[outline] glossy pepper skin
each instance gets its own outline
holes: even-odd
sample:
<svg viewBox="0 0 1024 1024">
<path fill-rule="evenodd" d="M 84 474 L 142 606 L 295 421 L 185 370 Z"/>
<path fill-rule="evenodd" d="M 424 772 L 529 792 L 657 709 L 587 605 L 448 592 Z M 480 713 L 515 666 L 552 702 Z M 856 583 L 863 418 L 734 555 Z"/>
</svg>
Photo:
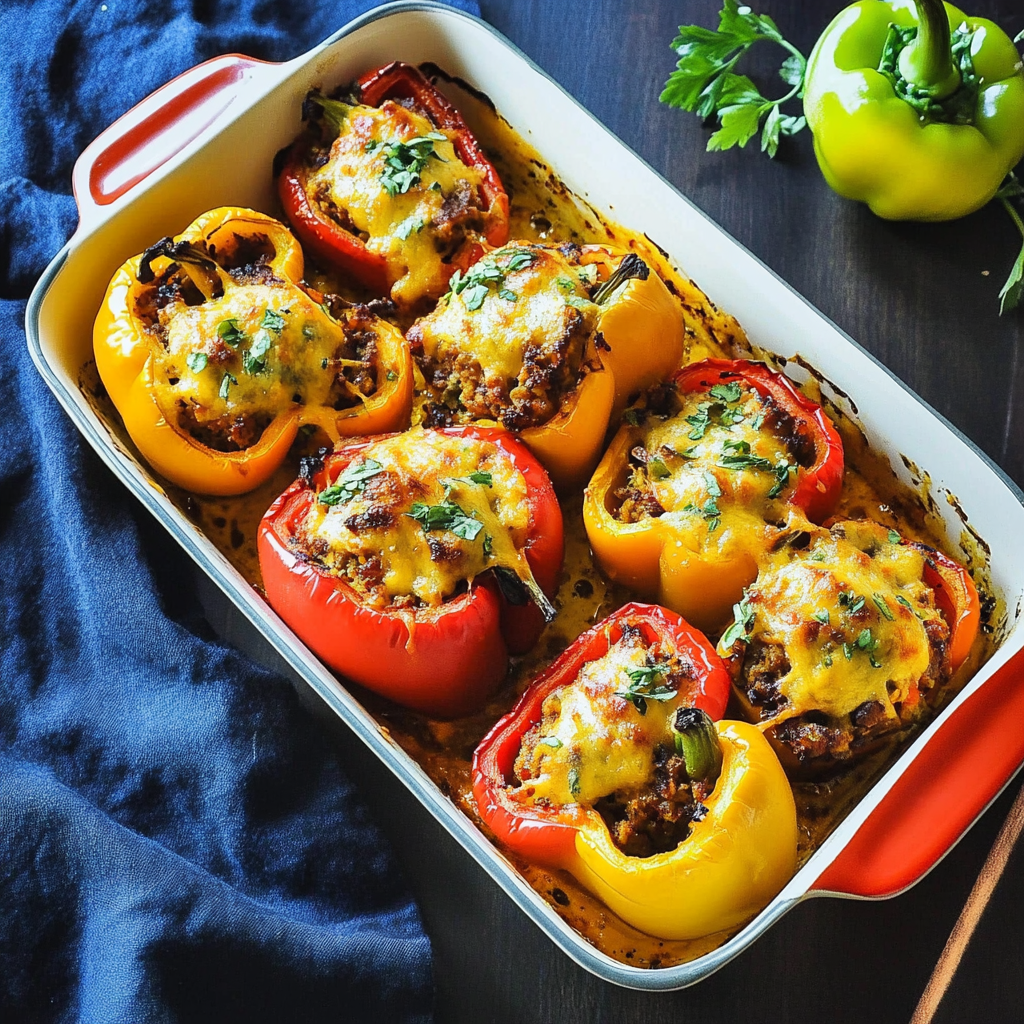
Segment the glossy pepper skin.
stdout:
<svg viewBox="0 0 1024 1024">
<path fill-rule="evenodd" d="M 861 0 L 840 12 L 819 39 L 809 59 L 805 83 L 804 109 L 822 172 L 831 187 L 841 195 L 866 202 L 875 214 L 888 219 L 933 221 L 959 218 L 981 207 L 993 197 L 1006 175 L 1024 156 L 1024 74 L 1019 53 L 1010 38 L 992 21 L 968 16 L 948 3 L 944 7 L 951 30 L 965 24 L 974 35 L 969 47 L 979 84 L 976 98 L 962 115 L 966 123 L 947 123 L 923 115 L 896 93 L 892 80 L 878 71 L 891 24 L 908 27 L 924 23 L 939 8 L 938 0 L 933 0 L 933 13 L 922 18 L 918 4 L 905 0 Z M 949 79 L 950 60 L 928 62 L 921 53 L 907 69 L 921 88 L 945 100 L 960 78 Z"/>
<path fill-rule="evenodd" d="M 490 245 L 499 246 L 507 242 L 509 231 L 509 200 L 496 169 L 485 156 L 459 111 L 412 65 L 397 60 L 365 74 L 356 82 L 353 90 L 357 100 L 368 106 L 379 106 L 389 99 L 407 103 L 430 120 L 436 128 L 450 133 L 456 153 L 464 164 L 478 169 L 484 174 L 479 193 L 486 206 L 486 228 L 484 236 Z M 287 217 L 305 246 L 328 264 L 338 267 L 375 292 L 387 295 L 392 283 L 392 273 L 384 256 L 369 249 L 360 237 L 344 228 L 324 211 L 307 187 L 308 153 L 305 141 L 301 136 L 287 153 L 277 181 L 278 194 Z M 479 246 L 468 246 L 470 250 L 452 261 L 451 271 L 474 261 L 482 252 Z"/>
<path fill-rule="evenodd" d="M 309 483 L 299 478 L 271 506 L 261 521 L 256 543 L 267 600 L 286 623 L 312 651 L 335 671 L 399 704 L 438 718 L 454 718 L 477 710 L 505 677 L 509 655 L 523 654 L 535 644 L 544 623 L 534 604 L 511 605 L 490 573 L 473 580 L 468 589 L 436 608 L 379 610 L 364 603 L 354 589 L 293 550 L 288 543 L 295 526 L 320 492 L 332 483 L 359 454 L 381 437 L 363 439 L 334 451 Z M 465 426 L 439 431 L 452 438 L 474 438 L 491 442 L 504 452 L 526 480 L 530 515 L 525 555 L 536 581 L 550 598 L 556 591 L 563 558 L 562 514 L 544 469 L 529 452 L 504 430 Z"/>
<path fill-rule="evenodd" d="M 916 545 L 927 553 L 923 579 L 935 592 L 936 604 L 950 628 L 950 657 L 951 669 L 954 673 L 967 659 L 975 642 L 980 624 L 980 599 L 973 581 L 965 568 L 941 552 L 922 545 Z"/>
<path fill-rule="evenodd" d="M 680 530 L 664 517 L 646 518 L 632 524 L 619 521 L 613 514 L 616 490 L 622 484 L 630 451 L 640 442 L 642 431 L 625 423 L 613 440 L 586 489 L 583 510 L 584 523 L 595 558 L 608 575 L 644 596 L 676 610 L 704 630 L 720 626 L 757 572 L 755 550 L 740 550 L 724 558 L 714 551 L 695 551 L 682 542 Z M 671 377 L 679 392 L 708 391 L 713 385 L 737 381 L 774 400 L 813 442 L 816 454 L 813 465 L 799 470 L 790 503 L 811 521 L 820 522 L 836 507 L 842 484 L 844 465 L 842 441 L 821 407 L 807 398 L 783 375 L 752 361 L 708 359 L 683 368 Z"/>
<path fill-rule="evenodd" d="M 94 350 L 99 374 L 134 443 L 148 462 L 168 480 L 198 494 L 239 495 L 260 486 L 283 462 L 300 426 L 307 423 L 322 427 L 334 442 L 341 437 L 401 428 L 407 423 L 412 400 L 412 368 L 403 336 L 387 322 L 378 321 L 378 351 L 382 379 L 377 392 L 366 403 L 340 412 L 326 408 L 295 405 L 276 416 L 253 446 L 236 452 L 221 452 L 202 443 L 168 419 L 158 402 L 154 388 L 153 342 L 135 312 L 142 256 L 134 257 L 121 266 L 112 279 L 94 324 Z M 303 254 L 297 241 L 284 225 L 264 214 L 242 208 L 222 207 L 201 215 L 173 241 L 206 242 L 228 236 L 269 238 L 276 252 L 267 265 L 274 275 L 299 290 L 304 270 Z"/>
<path fill-rule="evenodd" d="M 482 819 L 502 844 L 528 860 L 569 871 L 627 923 L 650 934 L 669 939 L 692 939 L 733 927 L 753 915 L 779 891 L 796 868 L 796 811 L 790 787 L 769 744 L 753 726 L 738 722 L 716 722 L 723 758 L 722 771 L 706 804 L 709 814 L 691 825 L 691 834 L 672 851 L 644 858 L 627 856 L 612 843 L 607 827 L 596 810 L 576 804 L 546 808 L 524 805 L 510 798 L 508 782 L 525 735 L 541 718 L 544 699 L 558 688 L 572 683 L 586 663 L 602 657 L 621 635 L 623 623 L 641 627 L 648 639 L 668 639 L 689 656 L 703 681 L 695 704 L 716 720 L 724 712 L 728 694 L 728 676 L 707 640 L 678 616 L 658 606 L 630 604 L 578 638 L 526 691 L 515 708 L 495 725 L 476 750 L 473 761 L 473 792 Z"/>
</svg>

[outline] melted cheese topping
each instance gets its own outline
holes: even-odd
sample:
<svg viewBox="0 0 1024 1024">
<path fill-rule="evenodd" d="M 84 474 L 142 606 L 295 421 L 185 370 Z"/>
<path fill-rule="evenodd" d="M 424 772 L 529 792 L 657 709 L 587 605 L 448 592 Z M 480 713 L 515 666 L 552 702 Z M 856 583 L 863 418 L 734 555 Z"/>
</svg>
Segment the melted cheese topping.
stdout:
<svg viewBox="0 0 1024 1024">
<path fill-rule="evenodd" d="M 790 702 L 762 728 L 815 709 L 840 719 L 866 702 L 879 702 L 888 718 L 897 717 L 893 704 L 904 700 L 929 667 L 931 651 L 924 623 L 941 615 L 934 605 L 934 593 L 922 580 L 925 556 L 919 549 L 889 541 L 887 529 L 866 521 L 839 524 L 830 532 L 820 531 L 806 550 L 783 549 L 770 557 L 745 598 L 755 617 L 750 637 L 783 646 L 791 668 L 780 680 L 780 693 Z"/>
<path fill-rule="evenodd" d="M 224 295 L 191 307 L 179 302 L 161 309 L 166 347 L 154 345 L 154 394 L 167 419 L 176 420 L 180 402 L 191 406 L 198 422 L 207 422 L 238 413 L 276 415 L 297 401 L 303 404 L 325 404 L 331 389 L 334 374 L 324 372 L 323 360 L 331 358 L 341 339 L 340 327 L 302 290 L 286 284 L 236 284 L 226 274 Z M 259 372 L 246 372 L 245 354 L 268 344 Z M 276 324 L 275 315 L 283 320 L 280 330 L 262 326 L 269 310 L 269 322 Z M 220 333 L 231 319 L 242 336 Z"/>
<path fill-rule="evenodd" d="M 615 694 L 628 691 L 631 681 L 628 673 L 647 666 L 647 648 L 619 641 L 602 657 L 585 664 L 574 682 L 556 691 L 545 700 L 543 734 L 533 749 L 529 767 L 530 778 L 512 796 L 526 803 L 546 802 L 558 805 L 573 804 L 589 805 L 617 791 L 639 789 L 653 779 L 655 747 L 674 744 L 670 722 L 677 707 L 686 702 L 681 693 L 666 702 L 647 698 L 643 716 L 631 701 Z M 549 722 L 552 710 L 556 716 Z"/>
<path fill-rule="evenodd" d="M 530 572 L 523 550 L 529 527 L 526 481 L 508 456 L 492 443 L 474 439 L 451 438 L 438 433 L 414 429 L 405 434 L 369 445 L 352 465 L 357 468 L 373 460 L 381 471 L 367 479 L 360 493 L 334 506 L 313 502 L 297 533 L 302 543 L 316 552 L 327 569 L 351 576 L 358 588 L 358 576 L 347 572 L 351 565 L 378 557 L 383 588 L 389 598 L 413 596 L 436 607 L 462 583 L 497 565 L 506 566 L 525 579 Z M 448 529 L 427 529 L 411 515 L 415 505 L 436 506 L 448 501 L 457 505 L 464 514 L 482 526 L 471 540 Z M 491 484 L 469 480 L 472 473 L 490 473 Z M 369 593 L 370 603 L 388 604 Z"/>
<path fill-rule="evenodd" d="M 433 138 L 433 153 L 419 172 L 418 180 L 405 191 L 391 196 L 380 180 L 387 167 L 387 145 L 444 134 L 425 117 L 389 100 L 378 108 L 360 105 L 351 106 L 347 124 L 332 146 L 329 162 L 309 176 L 311 189 L 323 184 L 331 201 L 346 212 L 356 229 L 364 235 L 367 248 L 387 258 L 396 281 L 391 293 L 395 301 L 411 304 L 425 295 L 437 296 L 445 290 L 450 269 L 442 260 L 452 247 L 439 239 L 434 226 L 447 197 L 469 187 L 476 203 L 484 172 L 461 162 L 449 138 Z"/>
<path fill-rule="evenodd" d="M 793 489 L 796 467 L 784 442 L 765 425 L 765 405 L 756 391 L 742 388 L 737 402 L 718 402 L 703 392 L 683 394 L 681 411 L 666 420 L 649 420 L 642 434 L 644 447 L 658 462 L 648 463 L 647 475 L 653 495 L 666 513 L 660 519 L 673 525 L 682 543 L 695 552 L 715 550 L 724 558 L 742 550 L 758 555 L 765 547 L 765 522 L 785 527 L 794 516 L 804 518 L 787 500 Z M 771 467 L 743 465 L 749 459 L 767 460 Z M 793 474 L 786 473 L 786 466 L 794 466 Z"/>
<path fill-rule="evenodd" d="M 472 283 L 460 292 L 453 291 L 431 314 L 418 322 L 426 358 L 442 362 L 448 356 L 469 356 L 480 365 L 486 383 L 493 382 L 501 388 L 521 378 L 528 353 L 533 362 L 548 360 L 558 365 L 567 359 L 579 361 L 583 352 L 566 353 L 567 341 L 573 337 L 590 337 L 596 326 L 600 307 L 590 301 L 578 268 L 555 249 L 526 244 L 512 244 L 499 249 L 467 271 L 466 279 L 486 289 L 477 293 Z"/>
</svg>

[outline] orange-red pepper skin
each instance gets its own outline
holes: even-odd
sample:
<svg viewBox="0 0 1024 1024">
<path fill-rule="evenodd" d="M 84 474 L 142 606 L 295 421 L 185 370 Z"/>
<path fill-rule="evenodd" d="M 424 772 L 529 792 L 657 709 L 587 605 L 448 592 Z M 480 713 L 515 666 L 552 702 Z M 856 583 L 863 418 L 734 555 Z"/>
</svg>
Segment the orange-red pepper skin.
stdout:
<svg viewBox="0 0 1024 1024">
<path fill-rule="evenodd" d="M 630 523 L 621 522 L 614 516 L 615 492 L 624 482 L 629 454 L 643 437 L 640 428 L 625 424 L 618 432 L 593 475 L 585 493 L 583 515 L 588 538 L 598 564 L 610 577 L 636 591 L 640 596 L 669 606 L 703 629 L 714 630 L 727 619 L 743 588 L 756 577 L 756 543 L 750 551 L 745 546 L 723 555 L 716 550 L 695 551 L 683 541 L 679 528 L 657 516 Z M 790 503 L 811 521 L 820 521 L 834 509 L 842 484 L 844 462 L 842 440 L 822 409 L 799 392 L 789 379 L 757 362 L 709 359 L 680 369 L 670 378 L 680 392 L 706 391 L 717 384 L 739 381 L 769 397 L 786 411 L 814 442 L 816 456 L 813 465 L 800 468 Z"/>
<path fill-rule="evenodd" d="M 508 784 L 525 735 L 541 720 L 544 701 L 554 691 L 573 682 L 584 665 L 603 656 L 621 635 L 623 623 L 640 627 L 648 640 L 669 641 L 691 658 L 701 687 L 694 703 L 716 720 L 724 712 L 728 697 L 729 675 L 708 642 L 679 616 L 661 607 L 629 604 L 581 636 L 529 687 L 513 710 L 495 725 L 478 747 L 473 758 L 473 794 L 483 822 L 502 844 L 529 861 L 568 871 L 630 925 L 662 938 L 691 939 L 733 927 L 757 913 L 782 887 L 795 870 L 797 840 L 795 804 L 786 776 L 766 740 L 753 726 L 738 722 L 716 723 L 723 759 L 722 772 L 707 803 L 708 816 L 691 826 L 691 835 L 672 851 L 643 858 L 626 855 L 615 846 L 602 819 L 593 808 L 576 805 L 544 808 L 512 800 Z"/>
<path fill-rule="evenodd" d="M 379 106 L 389 99 L 407 103 L 424 115 L 438 128 L 450 133 L 456 154 L 463 163 L 482 172 L 481 197 L 486 204 L 484 237 L 489 244 L 496 247 L 506 243 L 509 233 L 509 198 L 495 167 L 486 157 L 459 111 L 418 69 L 404 62 L 396 61 L 364 74 L 354 85 L 356 99 L 369 106 Z M 344 228 L 324 211 L 307 187 L 308 173 L 308 141 L 301 135 L 287 152 L 277 180 L 278 194 L 287 217 L 303 244 L 325 263 L 340 269 L 377 294 L 387 295 L 393 283 L 392 269 L 384 256 L 369 249 L 360 237 Z M 483 253 L 478 244 L 468 244 L 450 261 L 451 272 L 474 261 Z"/>
<path fill-rule="evenodd" d="M 408 422 L 412 396 L 412 367 L 407 345 L 398 330 L 379 320 L 378 351 L 382 378 L 378 390 L 364 405 L 339 412 L 332 409 L 295 405 L 276 416 L 253 446 L 234 452 L 220 452 L 203 444 L 169 419 L 157 401 L 154 378 L 153 342 L 135 312 L 141 256 L 134 257 L 122 265 L 111 280 L 94 324 L 94 350 L 99 374 L 136 447 L 151 466 L 169 481 L 196 493 L 223 495 L 242 494 L 263 484 L 283 461 L 301 425 L 308 423 L 322 427 L 335 442 L 339 437 L 400 428 Z M 256 234 L 270 238 L 277 253 L 267 266 L 277 277 L 299 288 L 305 267 L 299 243 L 283 224 L 264 214 L 242 208 L 224 207 L 205 213 L 175 237 L 175 241 L 208 242 L 222 235 Z"/>
<path fill-rule="evenodd" d="M 965 568 L 941 552 L 919 544 L 919 548 L 927 552 L 923 579 L 935 592 L 936 604 L 950 628 L 950 659 L 951 669 L 954 673 L 967 659 L 975 642 L 980 624 L 980 599 L 973 581 Z"/>
<path fill-rule="evenodd" d="M 436 608 L 381 610 L 368 606 L 348 584 L 319 567 L 288 546 L 294 523 L 301 519 L 320 490 L 332 483 L 367 446 L 383 438 L 364 438 L 336 450 L 311 482 L 297 480 L 273 503 L 261 522 L 256 543 L 267 601 L 295 633 L 323 661 L 340 674 L 404 706 L 439 718 L 455 718 L 477 710 L 505 678 L 509 655 L 524 654 L 535 644 L 544 622 L 534 605 L 510 605 L 491 576 L 474 580 L 467 591 Z M 544 469 L 506 430 L 468 426 L 443 429 L 440 433 L 489 441 L 501 449 L 526 479 L 530 519 L 525 554 L 537 584 L 553 597 L 563 562 L 562 514 Z"/>
</svg>

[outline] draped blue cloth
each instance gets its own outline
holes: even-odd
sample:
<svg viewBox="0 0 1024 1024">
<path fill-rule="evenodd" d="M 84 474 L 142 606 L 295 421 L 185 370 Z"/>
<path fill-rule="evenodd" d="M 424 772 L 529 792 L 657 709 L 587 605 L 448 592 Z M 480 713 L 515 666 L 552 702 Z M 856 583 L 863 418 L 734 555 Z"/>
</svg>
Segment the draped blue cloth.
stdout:
<svg viewBox="0 0 1024 1024">
<path fill-rule="evenodd" d="M 29 361 L 24 332 L 25 301 L 37 277 L 77 225 L 69 178 L 75 157 L 100 130 L 165 81 L 205 58 L 232 51 L 276 61 L 296 56 L 375 3 L 370 0 L 268 2 L 264 0 L 7 1 L 0 6 L 0 563 L 0 1019 L 7 1021 L 161 1022 L 180 1021 L 423 1021 L 431 1016 L 430 946 L 386 842 L 340 767 L 327 734 L 298 703 L 290 684 L 219 643 L 202 617 L 186 557 L 82 442 Z"/>
</svg>

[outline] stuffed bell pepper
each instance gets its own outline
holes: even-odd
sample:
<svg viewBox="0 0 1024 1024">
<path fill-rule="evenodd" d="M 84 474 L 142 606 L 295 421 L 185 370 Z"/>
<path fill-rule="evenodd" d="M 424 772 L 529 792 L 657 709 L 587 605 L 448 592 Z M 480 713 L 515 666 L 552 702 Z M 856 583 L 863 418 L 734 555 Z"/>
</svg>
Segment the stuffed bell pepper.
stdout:
<svg viewBox="0 0 1024 1024">
<path fill-rule="evenodd" d="M 284 460 L 301 424 L 321 427 L 330 439 L 402 428 L 408 421 L 412 395 L 411 363 L 402 334 L 363 306 L 338 302 L 302 286 L 303 258 L 300 246 L 284 225 L 256 211 L 226 207 L 204 214 L 175 238 L 165 238 L 125 263 L 113 277 L 94 325 L 94 349 L 99 374 L 133 441 L 147 461 L 168 480 L 197 493 L 225 495 L 244 493 L 262 484 Z"/>
<path fill-rule="evenodd" d="M 844 466 L 842 440 L 821 408 L 801 394 L 787 378 L 761 364 L 742 360 L 707 360 L 678 370 L 667 386 L 653 389 L 642 408 L 632 408 L 589 483 L 584 500 L 584 522 L 595 557 L 605 573 L 649 599 L 656 599 L 707 631 L 722 627 L 744 587 L 756 577 L 758 558 L 783 534 L 808 519 L 818 523 L 832 511 L 840 494 Z"/>
<path fill-rule="evenodd" d="M 981 604 L 968 571 L 943 554 L 923 544 L 904 541 L 898 533 L 870 520 L 858 520 L 788 536 L 765 561 L 756 580 L 736 606 L 734 623 L 723 634 L 718 647 L 734 675 L 736 693 L 749 718 L 769 737 L 786 767 L 803 775 L 822 774 L 875 748 L 887 735 L 905 729 L 942 696 L 945 685 L 969 655 L 978 630 Z"/>
<path fill-rule="evenodd" d="M 303 108 L 307 129 L 284 155 L 277 179 L 279 195 L 287 217 L 305 246 L 329 265 L 336 266 L 379 294 L 387 294 L 404 308 L 441 296 L 455 267 L 470 265 L 482 251 L 481 240 L 498 247 L 508 239 L 509 199 L 493 165 L 487 160 L 459 112 L 415 67 L 396 61 L 361 77 L 343 100 L 312 92 Z"/>
<path fill-rule="evenodd" d="M 280 616 L 325 663 L 346 677 L 405 706 L 439 717 L 455 717 L 478 709 L 505 677 L 509 654 L 524 654 L 536 641 L 544 622 L 555 615 L 551 604 L 563 558 L 562 515 L 545 471 L 527 450 L 503 430 L 461 427 L 438 431 L 414 429 L 406 433 L 359 441 L 304 463 L 302 475 L 268 510 L 258 532 L 258 554 L 267 599 Z"/>
<path fill-rule="evenodd" d="M 430 426 L 480 421 L 496 422 L 517 433 L 544 464 L 559 489 L 582 485 L 598 459 L 610 421 L 634 393 L 665 378 L 683 359 L 684 339 L 681 315 L 663 281 L 635 254 L 596 245 L 545 245 L 522 242 L 505 245 L 451 278 L 451 289 L 432 313 L 416 322 L 407 333 L 424 385 L 417 413 Z"/>
<path fill-rule="evenodd" d="M 474 796 L 483 821 L 502 844 L 528 860 L 569 871 L 626 922 L 647 933 L 669 939 L 691 939 L 734 927 L 757 912 L 781 889 L 795 869 L 797 840 L 794 798 L 779 762 L 759 731 L 745 723 L 717 721 L 726 708 L 729 684 L 725 668 L 705 638 L 676 614 L 656 606 L 630 604 L 582 635 L 542 674 L 480 744 L 472 761 Z"/>
</svg>

